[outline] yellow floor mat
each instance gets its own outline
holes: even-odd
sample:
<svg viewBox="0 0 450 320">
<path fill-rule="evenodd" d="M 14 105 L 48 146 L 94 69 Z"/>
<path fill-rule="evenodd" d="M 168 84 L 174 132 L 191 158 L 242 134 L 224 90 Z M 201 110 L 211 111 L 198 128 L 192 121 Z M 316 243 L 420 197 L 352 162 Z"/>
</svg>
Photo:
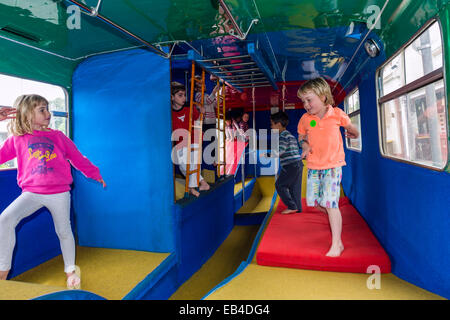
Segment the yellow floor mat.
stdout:
<svg viewBox="0 0 450 320">
<path fill-rule="evenodd" d="M 236 182 L 234 186 L 234 193 L 235 195 L 241 191 L 242 189 L 242 181 L 238 182 Z M 247 186 L 249 182 L 253 180 L 253 178 L 246 178 L 245 181 L 245 185 Z"/>
<path fill-rule="evenodd" d="M 177 178 L 175 180 L 175 199 L 178 200 L 182 199 L 184 197 L 185 191 L 185 179 Z"/>
<path fill-rule="evenodd" d="M 94 293 L 108 299 L 117 300 L 121 299 L 158 266 L 163 260 L 169 256 L 169 253 L 158 253 L 139 251 L 83 247 L 77 246 L 77 264 L 81 270 L 82 285 L 81 289 Z M 50 260 L 12 279 L 17 282 L 37 284 L 65 289 L 66 283 L 66 277 L 63 271 L 64 267 L 61 255 Z"/>
<path fill-rule="evenodd" d="M 202 298 L 213 288 L 222 281 L 233 273 L 242 262 L 246 260 L 255 236 L 258 230 L 259 226 L 235 226 L 227 238 L 208 261 L 189 279 L 170 297 L 170 300 L 198 300 Z"/>
<path fill-rule="evenodd" d="M 260 266 L 252 263 L 245 268 L 245 270 L 230 282 L 217 290 L 207 297 L 207 300 L 309 300 L 344 300 L 348 299 L 357 300 L 384 300 L 420 300 L 439 299 L 443 298 L 413 285 L 396 277 L 392 274 L 380 274 L 380 289 L 369 289 L 367 285 L 368 280 L 371 275 L 367 274 L 346 273 L 306 270 L 275 267 Z"/>
<path fill-rule="evenodd" d="M 184 198 L 185 192 L 185 185 L 186 181 L 184 177 L 180 175 L 176 175 L 175 182 L 175 199 L 176 201 L 181 199 Z M 207 183 L 211 185 L 215 183 L 215 171 L 213 170 L 203 169 L 201 174 L 204 179 Z"/>
<path fill-rule="evenodd" d="M 237 214 L 245 214 L 255 212 L 259 212 L 254 210 L 258 206 L 262 199 L 262 194 L 257 184 L 255 182 L 255 186 L 253 188 L 251 195 L 248 199 L 243 205 L 236 213 Z"/>
<path fill-rule="evenodd" d="M 48 286 L 37 284 L 28 283 L 10 280 L 6 281 L 4 280 L 0 280 L 0 300 L 27 300 L 35 298 L 44 295 L 60 291 L 65 290 L 65 288 Z"/>
<path fill-rule="evenodd" d="M 355 300 L 361 299 L 372 300 L 415 300 L 444 299 L 439 296 L 411 284 L 391 274 L 380 274 L 380 289 L 368 289 L 367 282 L 371 274 L 362 274 L 307 270 L 288 268 L 261 266 L 256 264 L 256 254 L 254 254 L 251 263 L 238 275 L 229 282 L 209 295 L 206 299 L 211 300 L 325 300 L 333 299 L 340 300 L 350 299 Z M 279 201 L 277 196 L 271 215 L 275 212 Z M 255 246 L 257 247 L 268 223 L 263 226 L 262 234 Z"/>
<path fill-rule="evenodd" d="M 251 196 L 237 212 L 237 214 L 244 214 L 253 213 L 266 212 L 270 210 L 270 206 L 272 202 L 273 195 L 275 191 L 275 179 L 271 175 L 266 177 L 259 177 L 256 181 Z"/>
</svg>

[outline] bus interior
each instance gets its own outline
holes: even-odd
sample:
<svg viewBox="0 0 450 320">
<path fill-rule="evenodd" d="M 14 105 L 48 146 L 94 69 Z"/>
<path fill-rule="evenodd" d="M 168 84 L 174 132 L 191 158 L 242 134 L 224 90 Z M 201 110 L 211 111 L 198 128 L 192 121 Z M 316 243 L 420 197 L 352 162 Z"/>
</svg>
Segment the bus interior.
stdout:
<svg viewBox="0 0 450 320">
<path fill-rule="evenodd" d="M 0 0 L 0 106 L 11 107 L 18 95 L 35 93 L 47 98 L 52 116 L 51 128 L 62 131 L 99 168 L 108 186 L 104 188 L 73 168 L 71 222 L 76 241 L 77 264 L 81 270 L 81 290 L 66 290 L 59 242 L 50 213 L 44 206 L 16 226 L 16 243 L 8 281 L 0 281 L 0 299 L 5 300 L 281 300 L 329 299 L 406 300 L 448 299 L 450 295 L 450 217 L 449 112 L 446 81 L 450 63 L 450 1 L 360 0 L 116 0 Z M 283 110 L 290 118 L 287 130 L 297 138 L 297 123 L 306 112 L 297 91 L 305 81 L 319 77 L 324 78 L 331 88 L 336 107 L 342 109 L 361 133 L 357 139 L 342 138 L 345 151 L 339 205 L 343 221 L 342 239 L 346 248 L 340 257 L 325 257 L 331 238 L 327 215 L 306 204 L 307 160 L 303 160 L 302 212 L 289 215 L 280 214 L 285 207 L 274 186 L 280 167 L 277 157 L 264 157 L 273 150 L 278 134 L 271 130 L 270 115 Z M 214 148 L 215 160 L 192 166 L 211 186 L 197 197 L 187 193 L 189 181 L 173 161 L 174 139 L 172 132 L 171 82 L 184 84 L 188 109 L 198 108 L 194 102 L 195 74 L 199 76 L 203 97 L 219 86 L 213 138 L 204 136 L 200 154 L 205 155 Z M 13 160 L 0 166 L 0 213 L 22 193 L 17 183 L 17 163 Z M 246 113 L 250 135 L 241 140 L 225 141 L 225 121 L 240 120 Z M 0 122 L 0 143 L 8 138 L 7 120 Z"/>
</svg>

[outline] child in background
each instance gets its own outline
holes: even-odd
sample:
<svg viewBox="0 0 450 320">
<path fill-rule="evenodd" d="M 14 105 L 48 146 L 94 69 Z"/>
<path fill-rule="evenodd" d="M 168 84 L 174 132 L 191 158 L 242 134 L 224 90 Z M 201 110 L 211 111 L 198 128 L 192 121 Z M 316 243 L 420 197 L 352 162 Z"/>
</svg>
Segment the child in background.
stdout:
<svg viewBox="0 0 450 320">
<path fill-rule="evenodd" d="M 339 108 L 333 107 L 334 101 L 329 85 L 322 77 L 305 82 L 299 89 L 297 95 L 302 100 L 307 113 L 302 116 L 298 124 L 299 141 L 301 145 L 307 142 L 311 148 L 303 150 L 302 159 L 306 156 L 308 169 L 307 186 L 307 206 L 315 206 L 322 211 L 327 212 L 332 234 L 332 244 L 325 256 L 334 257 L 340 256 L 344 248 L 341 238 L 342 226 L 342 218 L 339 208 L 340 184 L 342 177 L 342 168 L 345 164 L 345 157 L 340 127 L 345 127 L 347 138 L 357 138 L 359 134 L 358 130 L 351 122 L 347 114 Z"/>
<path fill-rule="evenodd" d="M 241 121 L 239 122 L 239 126 L 240 128 L 243 132 L 245 134 L 249 128 L 248 122 L 249 120 L 249 114 L 245 112 L 246 113 L 243 113 Z"/>
<path fill-rule="evenodd" d="M 177 144 L 174 149 L 176 157 L 176 162 L 179 166 L 181 172 L 186 176 L 187 164 L 188 139 L 189 121 L 189 108 L 185 107 L 186 99 L 186 90 L 183 84 L 176 82 L 172 82 L 171 85 L 172 124 L 173 134 L 183 137 L 183 140 Z M 198 186 L 200 191 L 209 190 L 210 187 L 200 174 L 200 184 L 197 183 L 197 173 L 192 173 L 189 177 L 189 192 L 197 198 L 200 194 L 196 189 Z M 191 158 L 190 171 L 194 165 L 198 164 L 199 159 L 198 158 L 198 139 L 201 139 L 201 134 L 195 134 L 195 130 L 192 130 L 191 141 Z M 193 108 L 193 113 L 192 118 L 194 122 L 199 118 L 200 114 L 196 108 Z M 181 128 L 181 131 L 175 132 L 175 131 Z M 177 138 L 173 136 L 172 139 Z"/>
<path fill-rule="evenodd" d="M 41 96 L 32 94 L 19 96 L 14 103 L 14 108 L 0 108 L 0 120 L 13 119 L 8 127 L 13 135 L 8 138 L 0 148 L 0 164 L 17 157 L 17 181 L 22 190 L 22 194 L 5 209 L 0 216 L 0 280 L 6 280 L 10 269 L 15 242 L 15 228 L 21 220 L 45 206 L 51 213 L 60 242 L 64 265 L 64 270 L 67 276 L 67 288 L 72 289 L 80 288 L 81 281 L 75 265 L 75 243 L 71 228 L 70 215 L 70 186 L 73 180 L 71 173 L 71 164 L 88 177 L 99 182 L 106 187 L 98 168 L 82 155 L 73 142 L 60 131 L 49 129 L 51 115 L 48 109 L 48 101 Z"/>
<path fill-rule="evenodd" d="M 216 115 L 215 111 L 217 107 L 217 101 L 216 96 L 217 92 L 220 88 L 220 84 L 216 84 L 210 95 L 204 92 L 204 111 L 203 128 L 203 132 L 205 132 L 209 129 L 216 129 Z M 196 102 L 201 102 L 201 84 L 195 81 L 195 98 L 194 98 Z M 211 81 L 216 81 L 217 79 L 215 76 L 211 75 L 210 78 Z M 201 77 L 197 75 L 195 78 L 201 81 Z"/>
<path fill-rule="evenodd" d="M 241 136 L 241 140 L 244 141 L 248 141 L 249 139 L 249 133 L 247 132 L 249 128 L 248 119 L 249 121 L 249 114 L 245 112 L 244 112 L 241 120 L 239 123 L 239 131 Z"/>
<path fill-rule="evenodd" d="M 287 208 L 280 213 L 284 214 L 290 214 L 302 211 L 301 202 L 301 190 L 303 163 L 302 163 L 299 145 L 296 139 L 286 128 L 289 122 L 288 115 L 284 112 L 280 111 L 271 115 L 271 129 L 275 130 L 279 130 L 279 155 L 281 169 L 278 177 L 275 183 L 276 191 Z M 305 143 L 305 152 L 308 147 Z"/>
<path fill-rule="evenodd" d="M 226 115 L 225 126 L 225 131 L 226 141 L 229 142 L 234 141 L 235 136 L 236 134 L 235 129 L 232 123 L 231 113 L 229 112 L 228 111 Z"/>
</svg>

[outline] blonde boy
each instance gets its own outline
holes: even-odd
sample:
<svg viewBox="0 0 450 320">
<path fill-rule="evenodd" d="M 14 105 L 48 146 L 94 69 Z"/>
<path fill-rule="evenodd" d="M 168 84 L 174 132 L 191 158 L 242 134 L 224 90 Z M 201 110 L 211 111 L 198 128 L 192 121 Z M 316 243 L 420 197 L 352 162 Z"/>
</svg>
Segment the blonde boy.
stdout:
<svg viewBox="0 0 450 320">
<path fill-rule="evenodd" d="M 347 114 L 340 109 L 333 106 L 334 100 L 328 83 L 322 77 L 305 82 L 299 89 L 297 95 L 302 101 L 307 113 L 302 116 L 298 124 L 299 140 L 301 144 L 307 141 L 309 148 L 305 148 L 301 158 L 306 157 L 308 170 L 307 181 L 307 206 L 315 206 L 320 210 L 328 213 L 332 236 L 332 244 L 325 256 L 334 257 L 340 256 L 344 248 L 341 238 L 342 226 L 342 218 L 339 208 L 340 184 L 342 177 L 342 166 L 346 165 L 340 126 L 344 127 L 347 138 L 357 138 L 359 134 L 358 130 L 351 122 Z"/>
</svg>

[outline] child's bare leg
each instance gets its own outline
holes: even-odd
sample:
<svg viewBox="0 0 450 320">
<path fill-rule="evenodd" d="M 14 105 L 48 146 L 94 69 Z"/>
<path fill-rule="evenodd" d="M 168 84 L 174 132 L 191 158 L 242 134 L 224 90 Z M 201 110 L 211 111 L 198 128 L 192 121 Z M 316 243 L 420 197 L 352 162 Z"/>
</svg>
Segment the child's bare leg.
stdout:
<svg viewBox="0 0 450 320">
<path fill-rule="evenodd" d="M 324 207 L 317 204 L 316 203 L 315 208 L 322 212 L 327 213 L 327 209 Z"/>
<path fill-rule="evenodd" d="M 342 217 L 339 208 L 327 208 L 332 235 L 332 243 L 330 248 L 326 256 L 332 257 L 336 257 L 340 256 L 344 248 L 343 244 L 341 240 L 342 224 Z"/>
<path fill-rule="evenodd" d="M 7 276 L 9 272 L 9 270 L 5 271 L 0 271 L 0 280 L 6 280 L 7 278 Z"/>
</svg>

